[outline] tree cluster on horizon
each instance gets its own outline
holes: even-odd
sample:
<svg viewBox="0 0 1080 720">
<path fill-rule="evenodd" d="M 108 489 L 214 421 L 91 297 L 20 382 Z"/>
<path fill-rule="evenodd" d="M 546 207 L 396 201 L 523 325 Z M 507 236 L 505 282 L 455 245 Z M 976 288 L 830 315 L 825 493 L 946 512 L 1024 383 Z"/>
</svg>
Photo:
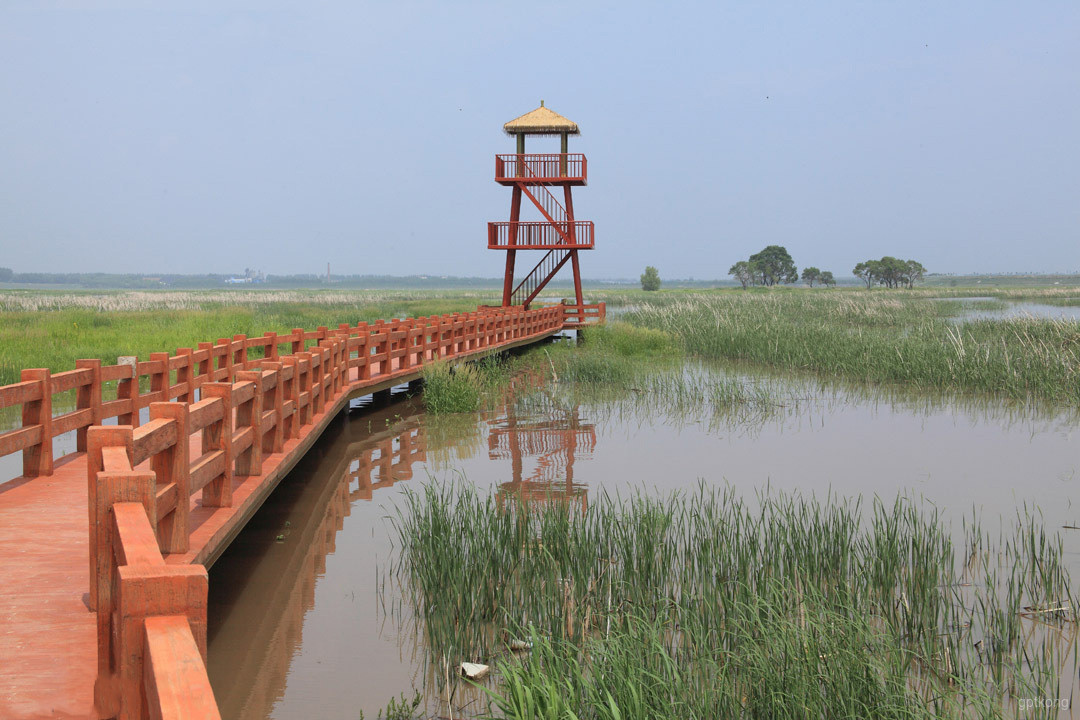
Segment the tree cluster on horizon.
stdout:
<svg viewBox="0 0 1080 720">
<path fill-rule="evenodd" d="M 903 260 L 890 256 L 885 256 L 878 260 L 870 260 L 858 263 L 853 269 L 853 274 L 864 282 L 868 290 L 875 283 L 891 288 L 895 288 L 903 286 L 910 288 L 925 275 L 926 269 L 922 264 L 914 260 Z"/>
<path fill-rule="evenodd" d="M 816 267 L 811 266 L 804 269 L 800 278 L 812 288 L 815 282 L 825 286 L 830 286 L 835 285 L 835 280 L 832 271 L 822 271 Z"/>
<path fill-rule="evenodd" d="M 746 289 L 750 286 L 769 286 L 794 283 L 800 279 L 800 275 L 790 254 L 784 246 L 770 245 L 745 260 L 741 260 L 732 265 L 728 272 Z M 877 260 L 870 260 L 858 263 L 853 270 L 853 274 L 864 282 L 869 290 L 875 283 L 891 288 L 906 287 L 910 288 L 927 274 L 926 268 L 916 260 L 901 260 L 889 255 Z M 823 271 L 813 265 L 803 268 L 801 279 L 812 288 L 815 283 L 824 286 L 836 285 L 832 271 Z"/>
<path fill-rule="evenodd" d="M 786 283 L 796 283 L 800 278 L 799 272 L 790 254 L 784 246 L 770 245 L 745 260 L 737 261 L 729 270 L 729 274 L 739 281 L 744 289 L 752 285 L 769 286 Z M 832 271 L 823 271 L 816 267 L 806 267 L 800 277 L 811 287 L 816 283 L 823 285 L 835 285 L 835 280 Z"/>
</svg>

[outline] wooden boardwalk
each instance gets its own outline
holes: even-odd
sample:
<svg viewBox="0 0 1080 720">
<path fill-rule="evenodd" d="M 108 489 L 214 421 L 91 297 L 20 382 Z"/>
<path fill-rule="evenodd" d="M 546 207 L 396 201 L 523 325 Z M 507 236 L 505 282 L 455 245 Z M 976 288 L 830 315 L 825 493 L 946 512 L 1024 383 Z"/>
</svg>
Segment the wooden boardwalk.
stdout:
<svg viewBox="0 0 1080 720">
<path fill-rule="evenodd" d="M 0 659 L 0 719 L 144 717 L 152 704 L 161 717 L 216 712 L 205 674 L 205 572 L 332 420 L 352 399 L 418 379 L 424 365 L 441 358 L 470 359 L 542 340 L 562 331 L 567 314 L 558 307 L 526 311 L 487 310 L 456 316 L 419 319 L 251 339 L 240 337 L 131 365 L 127 388 L 120 370 L 90 365 L 53 377 L 25 370 L 23 383 L 0 389 L 0 407 L 23 404 L 23 427 L 0 435 L 0 454 L 23 451 L 25 475 L 0 485 Z M 52 463 L 51 437 L 72 429 L 79 432 L 79 451 Z M 53 418 L 50 394 L 77 389 L 78 408 Z M 121 378 L 116 401 L 101 397 L 102 378 Z M 150 584 L 138 593 L 126 589 L 133 573 Z M 139 395 L 139 374 L 150 375 L 150 393 Z M 102 426 L 109 416 L 128 423 L 130 427 Z M 151 420 L 137 427 L 141 408 L 150 408 Z M 247 359 L 252 347 L 262 347 L 263 358 Z M 291 346 L 293 353 L 278 354 L 281 345 Z"/>
</svg>

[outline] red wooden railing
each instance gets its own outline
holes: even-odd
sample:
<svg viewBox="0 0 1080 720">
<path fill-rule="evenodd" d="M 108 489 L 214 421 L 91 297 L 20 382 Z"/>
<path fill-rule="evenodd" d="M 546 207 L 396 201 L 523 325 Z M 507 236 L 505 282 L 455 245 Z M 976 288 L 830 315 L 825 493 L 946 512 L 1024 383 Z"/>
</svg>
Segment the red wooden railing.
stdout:
<svg viewBox="0 0 1080 720">
<path fill-rule="evenodd" d="M 218 717 L 205 671 L 207 574 L 203 565 L 166 563 L 165 554 L 188 553 L 191 537 L 190 508 L 196 495 L 203 508 L 231 508 L 234 476 L 262 476 L 264 457 L 282 451 L 285 440 L 295 438 L 329 407 L 389 380 L 413 376 L 425 364 L 442 359 L 468 356 L 576 324 L 586 316 L 603 319 L 603 306 L 550 306 L 526 311 L 520 307 L 480 308 L 477 312 L 325 328 L 252 338 L 238 336 L 169 353 L 152 353 L 149 360 L 103 366 L 98 360 L 80 360 L 77 369 L 52 375 L 45 369 L 23 370 L 22 382 L 0 388 L 0 407 L 22 406 L 23 427 L 0 434 L 0 455 L 22 451 L 25 477 L 51 475 L 54 437 L 76 430 L 78 449 L 87 453 L 90 606 L 98 615 L 98 670 L 94 701 L 104 717 Z M 76 390 L 76 409 L 53 418 L 51 409 L 54 394 Z M 104 384 L 117 382 L 116 398 L 104 397 Z M 119 425 L 101 425 L 114 417 Z"/>
<path fill-rule="evenodd" d="M 92 561 L 97 560 L 97 583 L 91 585 L 91 599 L 97 605 L 98 670 L 94 693 L 96 709 L 100 716 L 124 719 L 159 718 L 220 718 L 205 669 L 206 647 L 207 570 L 202 565 L 167 565 L 160 551 L 163 528 L 155 505 L 162 492 L 153 471 L 134 471 L 138 458 L 160 448 L 153 458 L 155 467 L 175 466 L 176 448 L 187 445 L 180 414 L 166 421 L 155 434 L 136 438 L 132 427 L 92 427 L 89 432 L 96 483 L 96 522 L 91 522 L 91 530 L 97 529 L 98 554 L 92 551 Z M 186 411 L 185 404 L 173 404 Z"/>
<path fill-rule="evenodd" d="M 339 326 L 335 331 L 322 326 L 315 331 L 295 330 L 288 334 L 267 333 L 259 338 L 241 335 L 198 344 L 198 349 L 180 348 L 175 355 L 152 353 L 149 360 L 103 366 L 100 360 L 78 360 L 76 369 L 55 374 L 46 369 L 22 370 L 22 382 L 0 387 L 0 409 L 21 406 L 22 426 L 0 433 L 0 456 L 23 452 L 23 476 L 30 477 L 53 474 L 53 439 L 74 430 L 77 435 L 76 450 L 86 451 L 86 429 L 115 418 L 119 424 L 139 427 L 142 412 L 153 403 L 177 400 L 190 403 L 206 384 L 237 381 L 237 373 L 259 369 L 265 361 L 279 362 L 288 367 L 300 366 L 298 381 L 314 388 L 301 390 L 301 415 L 310 414 L 309 394 L 320 400 L 319 378 L 323 375 L 323 355 L 333 351 L 332 340 L 346 338 L 348 344 L 335 352 L 349 353 L 348 369 L 357 368 L 361 382 L 388 376 L 392 363 L 400 363 L 400 369 L 416 367 L 433 358 L 445 358 L 516 339 L 562 323 L 560 307 L 545 315 L 542 308 L 526 312 L 519 308 L 484 307 L 478 312 Z M 54 417 L 52 396 L 73 390 L 76 394 L 76 409 Z M 105 391 L 109 382 L 115 383 L 115 395 Z M 295 370 L 285 371 L 290 379 Z"/>
<path fill-rule="evenodd" d="M 594 223 L 590 221 L 582 221 L 554 223 L 540 221 L 514 222 L 488 222 L 488 249 L 592 249 L 594 245 Z M 572 242 L 567 242 L 566 237 L 572 238 Z"/>
<path fill-rule="evenodd" d="M 606 303 L 579 305 L 563 305 L 564 316 L 563 329 L 571 329 L 575 327 L 582 327 L 604 323 L 606 319 Z"/>
<path fill-rule="evenodd" d="M 535 182 L 572 182 L 584 184 L 587 180 L 587 161 L 584 154 L 576 153 L 561 154 L 496 154 L 495 178 L 497 182 L 505 182 L 520 181 L 524 176 Z"/>
</svg>

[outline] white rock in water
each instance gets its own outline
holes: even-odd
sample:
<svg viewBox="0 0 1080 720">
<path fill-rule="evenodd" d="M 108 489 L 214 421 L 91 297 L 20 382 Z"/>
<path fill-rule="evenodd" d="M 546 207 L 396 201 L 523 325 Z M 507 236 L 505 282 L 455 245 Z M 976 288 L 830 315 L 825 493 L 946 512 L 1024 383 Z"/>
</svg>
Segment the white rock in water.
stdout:
<svg viewBox="0 0 1080 720">
<path fill-rule="evenodd" d="M 481 679 L 487 675 L 490 669 L 488 665 L 464 662 L 460 666 L 460 670 L 462 675 L 471 680 L 477 680 Z"/>
</svg>

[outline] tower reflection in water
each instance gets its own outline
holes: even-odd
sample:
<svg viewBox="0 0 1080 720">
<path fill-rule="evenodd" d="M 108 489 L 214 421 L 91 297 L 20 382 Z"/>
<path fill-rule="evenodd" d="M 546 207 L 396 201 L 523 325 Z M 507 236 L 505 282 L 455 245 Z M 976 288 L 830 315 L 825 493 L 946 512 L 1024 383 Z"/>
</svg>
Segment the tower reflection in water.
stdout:
<svg viewBox="0 0 1080 720">
<path fill-rule="evenodd" d="M 540 507 L 548 503 L 577 508 L 583 515 L 588 509 L 587 486 L 574 482 L 574 464 L 579 454 L 591 454 L 595 448 L 596 432 L 593 424 L 581 421 L 579 406 L 561 408 L 544 396 L 536 396 L 542 407 L 533 407 L 529 414 L 521 417 L 512 409 L 490 426 L 487 440 L 489 458 L 493 460 L 510 459 L 513 480 L 500 483 L 497 492 L 498 505 L 503 508 L 508 501 L 522 502 L 526 507 Z M 524 466 L 527 458 L 535 458 L 535 465 L 526 477 Z"/>
<path fill-rule="evenodd" d="M 522 414 L 510 408 L 482 423 L 475 417 L 429 419 L 422 415 L 401 416 L 400 403 L 330 427 L 322 440 L 292 472 L 212 570 L 209 669 L 217 700 L 228 718 L 263 718 L 280 713 L 274 707 L 283 698 L 293 662 L 301 650 L 305 620 L 316 603 L 316 582 L 326 573 L 327 557 L 335 552 L 338 536 L 357 503 L 377 500 L 379 490 L 453 466 L 453 458 L 472 459 L 469 480 L 482 484 L 495 479 L 499 507 L 537 507 L 554 502 L 584 513 L 588 506 L 587 487 L 574 481 L 575 463 L 592 453 L 596 444 L 595 426 L 582 420 L 578 407 L 563 408 L 541 399 Z M 380 536 L 385 529 L 373 528 L 374 536 L 365 528 L 361 534 L 374 550 L 390 541 Z M 491 468 L 475 478 L 475 460 L 484 456 L 484 444 Z M 416 663 L 423 657 L 422 653 L 408 653 Z M 328 701 L 335 691 L 325 687 Z"/>
</svg>

